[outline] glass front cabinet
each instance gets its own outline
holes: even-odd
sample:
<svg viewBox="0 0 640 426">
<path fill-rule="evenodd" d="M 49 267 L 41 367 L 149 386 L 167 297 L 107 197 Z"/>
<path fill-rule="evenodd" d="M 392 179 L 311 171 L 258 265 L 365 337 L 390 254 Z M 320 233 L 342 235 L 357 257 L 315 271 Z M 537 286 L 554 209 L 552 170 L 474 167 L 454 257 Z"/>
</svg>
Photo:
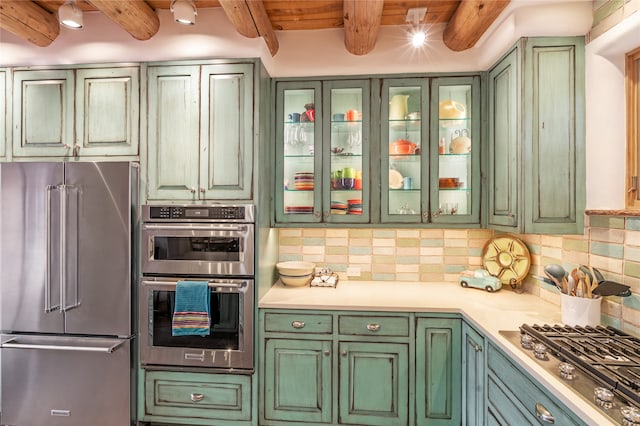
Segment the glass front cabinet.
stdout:
<svg viewBox="0 0 640 426">
<path fill-rule="evenodd" d="M 479 118 L 480 92 L 478 76 L 428 78 L 393 78 L 365 80 L 287 81 L 276 82 L 276 223 L 389 223 L 480 224 L 480 122 Z"/>
<path fill-rule="evenodd" d="M 277 83 L 276 115 L 277 125 L 276 136 L 276 221 L 281 222 L 304 223 L 316 222 L 370 223 L 370 176 L 371 170 L 369 136 L 370 80 L 342 80 L 322 82 L 281 82 Z"/>
</svg>

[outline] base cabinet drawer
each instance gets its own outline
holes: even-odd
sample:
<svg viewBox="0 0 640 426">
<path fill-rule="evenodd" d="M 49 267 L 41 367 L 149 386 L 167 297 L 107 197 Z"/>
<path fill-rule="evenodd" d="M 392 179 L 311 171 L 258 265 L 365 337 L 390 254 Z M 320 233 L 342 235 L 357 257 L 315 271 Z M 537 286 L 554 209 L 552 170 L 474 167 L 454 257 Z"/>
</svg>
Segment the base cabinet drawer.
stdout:
<svg viewBox="0 0 640 426">
<path fill-rule="evenodd" d="M 226 421 L 251 421 L 251 376 L 226 374 L 191 373 L 185 372 L 157 371 L 145 371 L 145 421 L 165 421 L 174 423 L 208 425 L 219 425 Z"/>
</svg>

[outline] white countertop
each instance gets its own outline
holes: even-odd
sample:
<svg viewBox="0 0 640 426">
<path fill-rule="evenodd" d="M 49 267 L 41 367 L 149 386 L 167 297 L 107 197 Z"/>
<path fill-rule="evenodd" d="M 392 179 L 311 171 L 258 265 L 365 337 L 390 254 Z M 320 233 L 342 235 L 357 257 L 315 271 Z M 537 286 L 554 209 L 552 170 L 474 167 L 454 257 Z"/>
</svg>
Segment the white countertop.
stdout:
<svg viewBox="0 0 640 426">
<path fill-rule="evenodd" d="M 499 330 L 517 330 L 521 324 L 561 324 L 560 307 L 530 294 L 518 294 L 510 289 L 503 289 L 495 293 L 489 293 L 481 289 L 463 288 L 456 283 L 420 283 L 365 281 L 340 281 L 336 288 L 312 287 L 287 287 L 277 282 L 259 301 L 260 308 L 326 310 L 400 311 L 405 312 L 447 312 L 463 314 L 468 321 L 492 340 L 544 386 L 584 421 L 591 425 L 614 425 L 611 421 L 567 387 L 560 379 L 545 371 L 518 348 L 499 335 Z"/>
</svg>

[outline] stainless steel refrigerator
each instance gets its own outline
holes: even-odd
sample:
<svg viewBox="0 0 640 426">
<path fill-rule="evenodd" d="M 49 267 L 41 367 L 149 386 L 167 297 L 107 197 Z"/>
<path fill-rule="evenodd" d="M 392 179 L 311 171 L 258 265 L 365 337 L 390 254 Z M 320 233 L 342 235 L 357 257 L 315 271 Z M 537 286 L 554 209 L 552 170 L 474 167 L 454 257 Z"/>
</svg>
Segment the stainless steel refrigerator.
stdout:
<svg viewBox="0 0 640 426">
<path fill-rule="evenodd" d="M 45 426 L 130 425 L 135 417 L 134 298 L 135 253 L 133 237 L 138 224 L 138 166 L 133 162 L 93 162 L 57 163 L 0 163 L 0 261 L 1 335 L 0 348 L 1 402 L 0 425 Z"/>
</svg>

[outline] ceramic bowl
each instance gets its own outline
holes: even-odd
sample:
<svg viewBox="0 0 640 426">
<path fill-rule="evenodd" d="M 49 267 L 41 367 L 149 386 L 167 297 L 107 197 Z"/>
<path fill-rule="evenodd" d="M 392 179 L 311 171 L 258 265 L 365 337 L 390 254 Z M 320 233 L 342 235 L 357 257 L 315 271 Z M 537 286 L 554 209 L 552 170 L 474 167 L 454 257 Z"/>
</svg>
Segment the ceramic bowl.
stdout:
<svg viewBox="0 0 640 426">
<path fill-rule="evenodd" d="M 310 282 L 313 274 L 309 274 L 300 276 L 294 276 L 284 275 L 280 274 L 280 280 L 284 285 L 297 287 L 304 286 L 308 285 Z"/>
<path fill-rule="evenodd" d="M 281 276 L 283 275 L 288 276 L 295 277 L 299 277 L 312 274 L 315 269 L 316 264 L 312 262 L 298 261 L 284 261 L 276 264 L 277 269 Z"/>
<path fill-rule="evenodd" d="M 417 147 L 417 144 L 407 140 L 400 139 L 390 144 L 389 149 L 389 154 L 414 154 Z"/>
</svg>

